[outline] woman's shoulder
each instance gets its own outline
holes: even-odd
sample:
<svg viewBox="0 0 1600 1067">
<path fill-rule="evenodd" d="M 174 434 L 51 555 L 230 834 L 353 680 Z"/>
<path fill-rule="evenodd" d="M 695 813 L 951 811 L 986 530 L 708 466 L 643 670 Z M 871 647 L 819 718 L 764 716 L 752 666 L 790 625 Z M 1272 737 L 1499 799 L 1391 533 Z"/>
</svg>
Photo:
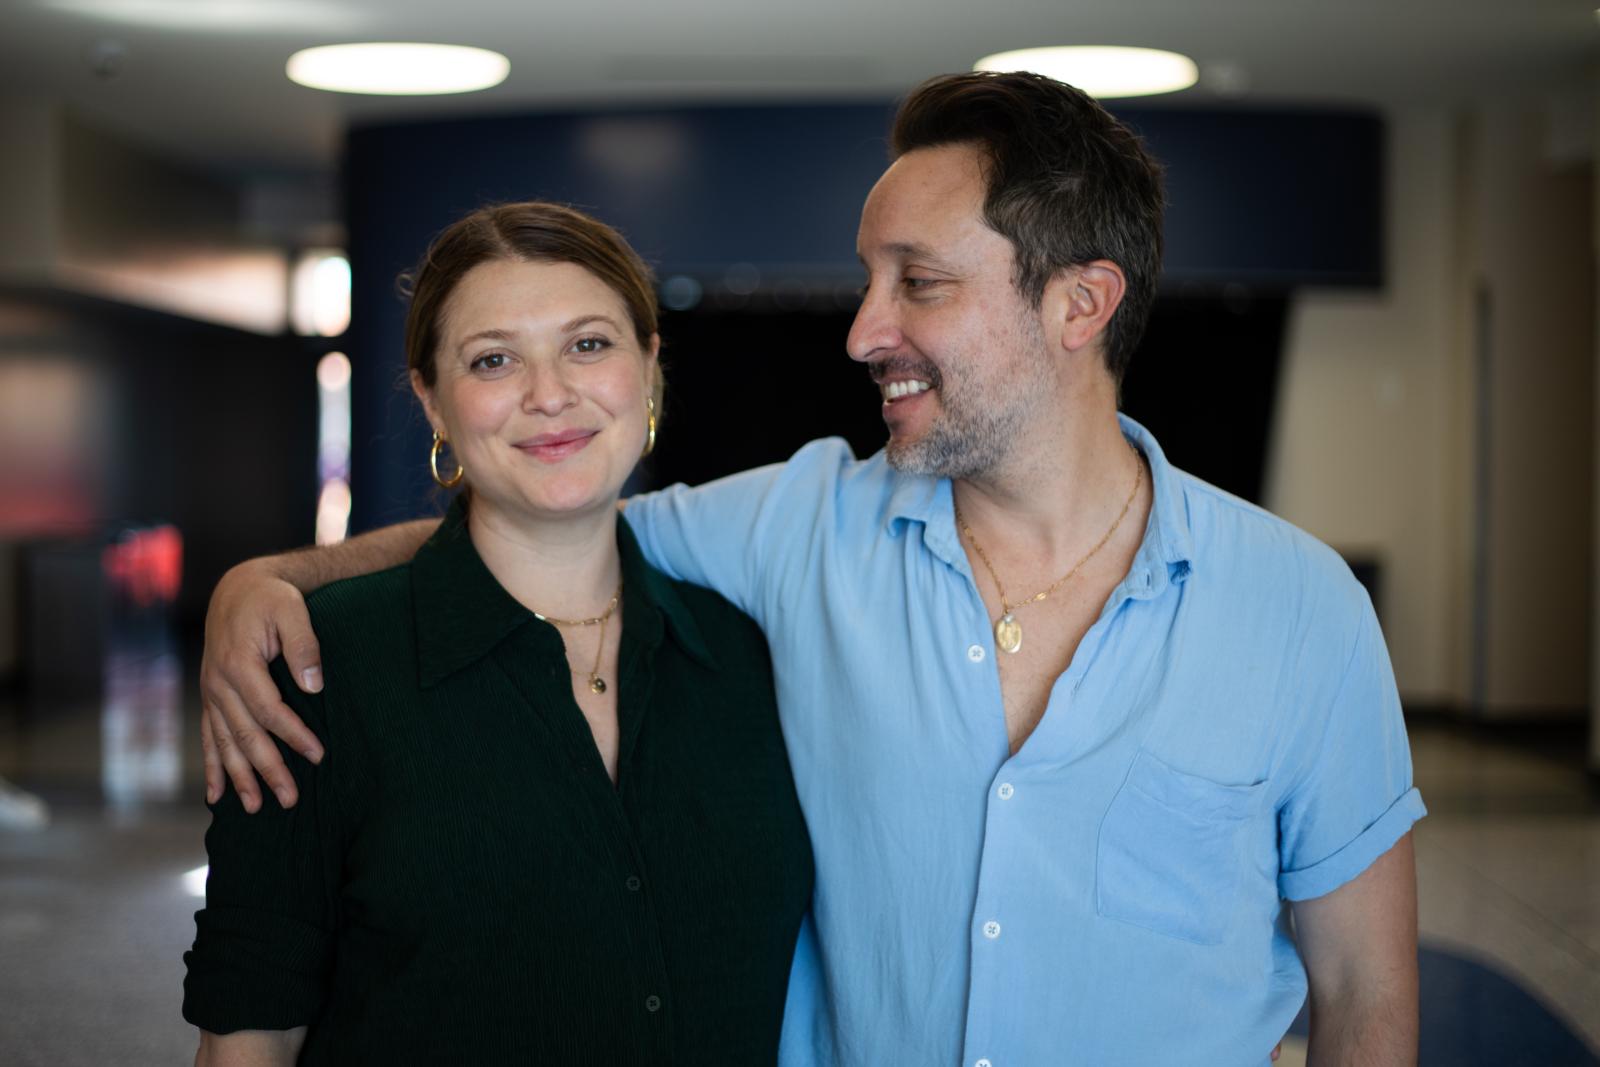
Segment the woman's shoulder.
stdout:
<svg viewBox="0 0 1600 1067">
<path fill-rule="evenodd" d="M 394 648 L 398 637 L 402 648 L 408 644 L 414 632 L 411 563 L 407 562 L 384 570 L 335 581 L 318 589 L 307 597 L 306 604 L 313 628 L 325 652 L 331 647 L 349 649 Z"/>
<path fill-rule="evenodd" d="M 755 620 L 719 593 L 708 588 L 661 575 L 659 579 L 670 591 L 670 597 L 677 602 L 667 610 L 686 615 L 704 643 L 706 650 L 720 666 L 754 670 L 763 676 L 770 674 L 770 653 L 765 635 Z"/>
</svg>

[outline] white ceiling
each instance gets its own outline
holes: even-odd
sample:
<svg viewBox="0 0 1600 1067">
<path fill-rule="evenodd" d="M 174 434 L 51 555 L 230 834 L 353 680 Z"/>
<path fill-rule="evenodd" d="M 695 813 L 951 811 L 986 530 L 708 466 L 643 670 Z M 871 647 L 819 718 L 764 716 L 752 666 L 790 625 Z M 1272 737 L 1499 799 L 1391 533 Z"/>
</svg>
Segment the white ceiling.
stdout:
<svg viewBox="0 0 1600 1067">
<path fill-rule="evenodd" d="M 890 99 L 930 74 L 964 68 L 991 51 L 1041 44 L 1141 44 L 1185 51 L 1202 65 L 1202 87 L 1162 99 L 1178 106 L 1233 96 L 1246 101 L 1435 106 L 1509 95 L 1561 95 L 1593 100 L 1600 29 L 1592 0 L 956 0 L 829 0 L 768 4 L 753 0 L 593 0 L 547 3 L 494 0 L 0 0 L 0 94 L 58 101 L 137 138 L 230 171 L 323 172 L 332 166 L 347 119 L 619 104 L 662 105 L 702 101 Z M 337 96 L 293 86 L 282 74 L 287 55 L 308 45 L 366 39 L 438 41 L 491 47 L 510 55 L 509 81 L 488 92 L 421 101 Z M 107 76 L 96 74 L 96 61 L 115 69 Z"/>
</svg>

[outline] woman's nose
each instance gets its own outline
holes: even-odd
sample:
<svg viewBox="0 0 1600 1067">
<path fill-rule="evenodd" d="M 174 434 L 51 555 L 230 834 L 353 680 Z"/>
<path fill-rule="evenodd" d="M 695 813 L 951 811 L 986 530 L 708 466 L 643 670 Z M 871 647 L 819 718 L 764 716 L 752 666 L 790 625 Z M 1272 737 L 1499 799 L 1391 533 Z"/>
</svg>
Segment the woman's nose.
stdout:
<svg viewBox="0 0 1600 1067">
<path fill-rule="evenodd" d="M 558 365 L 532 368 L 524 395 L 523 407 L 526 412 L 555 416 L 577 403 L 577 395 L 565 371 Z"/>
</svg>

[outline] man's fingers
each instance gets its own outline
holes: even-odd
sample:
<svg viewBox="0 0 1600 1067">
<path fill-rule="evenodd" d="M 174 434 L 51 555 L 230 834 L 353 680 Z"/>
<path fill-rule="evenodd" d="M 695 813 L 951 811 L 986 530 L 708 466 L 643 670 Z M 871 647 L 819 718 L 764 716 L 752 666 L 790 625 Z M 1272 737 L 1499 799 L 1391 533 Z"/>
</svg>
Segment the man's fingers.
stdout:
<svg viewBox="0 0 1600 1067">
<path fill-rule="evenodd" d="M 254 790 L 254 773 L 258 773 L 285 809 L 296 804 L 298 794 L 293 778 L 271 738 L 259 725 L 236 694 L 224 693 L 219 701 L 224 725 L 215 728 L 215 738 L 222 749 L 224 763 L 237 789 L 244 796 L 238 765 L 239 759 L 245 763 L 244 776 Z M 229 736 L 230 743 L 224 748 L 221 744 L 224 728 Z M 229 760 L 230 752 L 237 756 L 236 760 Z"/>
<path fill-rule="evenodd" d="M 245 811 L 253 814 L 260 809 L 261 801 L 256 777 L 253 767 L 235 743 L 225 717 L 216 705 L 207 703 L 202 721 L 211 723 L 210 730 L 216 757 L 230 779 Z"/>
<path fill-rule="evenodd" d="M 234 690 L 246 715 L 255 721 L 244 728 L 254 734 L 263 729 L 278 737 L 313 763 L 320 763 L 324 751 L 317 737 L 291 709 L 283 703 L 278 689 L 265 665 L 257 663 L 250 665 L 252 669 L 235 680 Z M 283 766 L 277 750 L 268 740 L 266 747 L 276 765 Z M 256 763 L 257 769 L 265 773 L 266 768 Z M 246 755 L 256 762 L 253 755 L 247 750 Z"/>
<path fill-rule="evenodd" d="M 201 738 L 205 783 L 205 795 L 207 804 L 216 804 L 222 792 L 223 774 L 221 763 L 214 743 L 210 723 L 210 709 L 208 705 L 202 710 L 201 721 Z"/>
<path fill-rule="evenodd" d="M 322 689 L 322 676 L 320 658 L 320 647 L 313 631 L 303 599 L 297 597 L 290 603 L 279 607 L 273 619 L 282 653 L 293 677 L 303 691 L 314 694 Z"/>
<path fill-rule="evenodd" d="M 1281 1040 L 1271 1052 L 1270 1057 L 1271 1061 L 1275 1062 L 1280 1058 L 1282 1047 Z"/>
</svg>

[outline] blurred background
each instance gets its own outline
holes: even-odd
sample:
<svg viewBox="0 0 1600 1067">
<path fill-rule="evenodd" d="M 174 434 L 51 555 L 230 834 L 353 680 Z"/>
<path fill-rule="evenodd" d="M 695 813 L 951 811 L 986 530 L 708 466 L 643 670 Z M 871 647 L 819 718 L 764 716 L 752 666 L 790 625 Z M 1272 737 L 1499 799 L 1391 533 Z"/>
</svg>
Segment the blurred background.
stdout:
<svg viewBox="0 0 1600 1067">
<path fill-rule="evenodd" d="M 1145 45 L 1191 56 L 1198 81 L 1167 95 L 1107 100 L 1169 168 L 1165 285 L 1124 396 L 1178 465 L 1288 518 L 1341 551 L 1377 602 L 1412 732 L 1418 782 L 1433 814 L 1419 828 L 1425 1063 L 1600 1063 L 1600 628 L 1596 628 L 1597 180 L 1600 18 L 1591 1 L 1153 0 L 813 3 L 761 9 L 725 0 L 666 5 L 610 0 L 555 7 L 461 0 L 0 0 L 0 1063 L 178 1063 L 195 1044 L 177 1009 L 204 833 L 195 688 L 203 610 L 214 582 L 235 561 L 438 510 L 426 470 L 427 432 L 402 381 L 402 305 L 394 282 L 440 227 L 485 201 L 537 197 L 574 202 L 618 226 L 659 273 L 671 416 L 640 486 L 697 481 L 785 457 L 807 439 L 838 433 L 864 457 L 884 440 L 876 392 L 842 348 L 862 278 L 852 247 L 860 202 L 886 162 L 885 134 L 895 100 L 920 80 L 1007 49 L 1047 45 Z M 284 65 L 301 48 L 354 41 L 434 42 L 496 49 L 510 73 L 487 90 L 439 96 L 338 94 L 291 83 Z"/>
</svg>

